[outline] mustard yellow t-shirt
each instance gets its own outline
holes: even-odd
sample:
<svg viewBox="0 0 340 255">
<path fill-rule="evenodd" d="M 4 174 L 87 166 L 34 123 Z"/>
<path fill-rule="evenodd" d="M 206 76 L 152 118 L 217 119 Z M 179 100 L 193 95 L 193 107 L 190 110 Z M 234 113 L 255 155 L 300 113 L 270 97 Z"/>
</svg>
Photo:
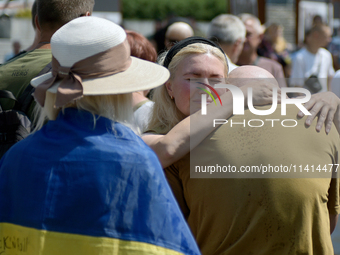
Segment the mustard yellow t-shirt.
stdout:
<svg viewBox="0 0 340 255">
<path fill-rule="evenodd" d="M 308 174 L 301 178 L 295 178 L 293 174 L 286 178 L 230 178 L 225 177 L 209 178 L 214 174 L 202 173 L 202 178 L 190 178 L 190 154 L 166 169 L 166 176 L 202 252 L 207 255 L 218 254 L 238 255 L 249 254 L 259 255 L 306 254 L 326 255 L 333 254 L 330 232 L 329 214 L 339 214 L 339 182 L 337 178 L 331 179 L 332 173 L 326 178 L 311 178 Z M 282 127 L 279 121 L 272 127 L 268 124 L 258 128 L 224 125 L 220 127 L 208 137 L 192 152 L 195 156 L 191 163 L 192 168 L 193 164 L 202 165 L 231 165 L 237 168 L 248 165 L 270 164 L 274 166 L 287 165 L 300 165 L 304 167 L 308 164 L 311 172 L 311 164 L 316 169 L 317 165 L 338 164 L 339 136 L 334 127 L 328 136 L 323 129 L 319 134 L 315 130 L 315 121 L 310 129 L 304 126 L 305 119 L 297 120 L 298 126 L 289 128 Z M 281 116 L 279 105 L 277 111 L 269 116 L 255 116 L 247 110 L 244 116 L 233 116 L 230 120 L 241 123 L 245 119 L 246 123 L 251 119 L 296 119 L 297 110 L 296 106 L 288 106 L 287 116 Z"/>
</svg>

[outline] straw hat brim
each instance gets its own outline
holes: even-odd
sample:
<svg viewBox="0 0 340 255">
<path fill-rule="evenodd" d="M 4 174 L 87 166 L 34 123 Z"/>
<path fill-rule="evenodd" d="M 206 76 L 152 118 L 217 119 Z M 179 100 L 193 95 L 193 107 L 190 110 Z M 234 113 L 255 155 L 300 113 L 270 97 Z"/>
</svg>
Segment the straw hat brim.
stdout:
<svg viewBox="0 0 340 255">
<path fill-rule="evenodd" d="M 125 71 L 108 76 L 90 79 L 84 79 L 82 83 L 83 85 L 83 95 L 98 95 L 119 94 L 135 92 L 135 91 L 148 90 L 159 86 L 165 83 L 169 79 L 170 75 L 169 71 L 164 67 L 160 65 L 131 56 L 132 60 L 130 67 Z M 31 81 L 31 85 L 35 87 L 52 77 L 52 72 L 50 72 L 35 78 Z M 57 81 L 48 91 L 55 94 L 61 81 Z"/>
</svg>

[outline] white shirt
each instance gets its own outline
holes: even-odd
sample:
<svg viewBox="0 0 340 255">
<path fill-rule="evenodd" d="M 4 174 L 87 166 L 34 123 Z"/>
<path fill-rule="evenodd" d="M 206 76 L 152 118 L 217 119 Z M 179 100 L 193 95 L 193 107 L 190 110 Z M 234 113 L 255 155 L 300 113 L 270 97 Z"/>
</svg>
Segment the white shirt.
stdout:
<svg viewBox="0 0 340 255">
<path fill-rule="evenodd" d="M 227 57 L 228 63 L 228 68 L 229 66 L 228 73 L 229 73 L 233 70 L 238 67 L 238 66 L 234 64 L 226 54 L 224 55 Z"/>
<path fill-rule="evenodd" d="M 302 48 L 302 49 L 298 51 L 293 59 L 292 64 L 292 68 L 290 80 L 290 85 L 303 86 L 306 79 L 312 75 L 317 75 L 322 86 L 321 92 L 327 91 L 327 86 L 328 78 L 333 76 L 334 74 L 333 64 L 332 57 L 329 51 L 321 47 L 316 54 L 309 52 L 306 48 Z"/>
<path fill-rule="evenodd" d="M 134 112 L 134 116 L 136 125 L 137 125 L 141 132 L 147 131 L 146 130 L 147 126 L 149 122 L 150 118 L 152 114 L 154 103 L 153 101 L 148 101 L 142 105 L 136 110 Z"/>
</svg>

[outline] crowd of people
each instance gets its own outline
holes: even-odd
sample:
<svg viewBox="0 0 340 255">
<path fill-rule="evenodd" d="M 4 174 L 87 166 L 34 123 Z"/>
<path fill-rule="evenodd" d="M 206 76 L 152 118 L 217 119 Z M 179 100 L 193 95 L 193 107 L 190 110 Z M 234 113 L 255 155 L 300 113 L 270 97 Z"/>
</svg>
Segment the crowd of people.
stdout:
<svg viewBox="0 0 340 255">
<path fill-rule="evenodd" d="M 282 37 L 282 26 L 274 25 L 264 29 L 257 17 L 250 14 L 233 15 L 221 14 L 212 20 L 206 37 L 194 36 L 194 28 L 183 19 L 175 19 L 151 41 L 135 31 L 126 30 L 108 20 L 92 16 L 94 0 L 37 0 L 32 8 L 35 39 L 30 48 L 0 66 L 0 89 L 18 99 L 29 90 L 34 98 L 29 105 L 26 116 L 31 120 L 33 132 L 8 150 L 0 160 L 0 254 L 86 254 L 255 254 L 259 255 L 304 254 L 334 254 L 331 237 L 340 212 L 340 184 L 338 176 L 339 159 L 340 101 L 338 96 L 328 90 L 339 85 L 335 78 L 331 81 L 334 71 L 324 47 L 330 36 L 330 29 L 324 24 L 316 25 L 307 33 L 305 46 L 291 60 L 289 45 Z M 1 98 L 2 111 L 10 111 L 18 103 Z M 304 83 L 313 75 L 321 89 L 314 91 Z M 294 92 L 305 95 L 290 99 L 287 92 Z"/>
<path fill-rule="evenodd" d="M 338 65 L 337 60 L 333 63 L 334 54 L 337 54 L 334 49 L 334 43 L 330 43 L 332 38 L 331 28 L 321 21 L 314 24 L 312 28 L 308 29 L 305 36 L 305 41 L 303 45 L 298 46 L 302 49 L 297 50 L 293 48 L 292 44 L 288 43 L 283 36 L 283 26 L 277 23 L 273 23 L 267 26 L 262 25 L 259 19 L 255 15 L 243 13 L 237 16 L 229 14 L 222 14 L 216 17 L 210 22 L 208 31 L 206 37 L 216 42 L 223 47 L 229 58 L 229 63 L 232 70 L 235 66 L 246 65 L 255 65 L 264 68 L 274 75 L 279 81 L 280 87 L 284 87 L 305 86 L 304 82 L 313 74 L 319 78 L 322 88 L 316 92 L 325 91 L 334 91 L 338 96 L 337 91 L 339 86 L 331 86 L 331 81 L 334 75 L 334 70 Z M 161 52 L 165 48 L 164 43 L 160 46 L 157 42 L 158 51 Z M 183 29 L 179 38 L 183 38 L 188 29 Z M 191 21 L 186 21 L 188 27 Z M 332 54 L 327 49 L 328 44 Z M 164 41 L 164 37 L 158 40 Z M 165 27 L 165 32 L 169 27 Z M 305 63 L 301 60 L 304 59 Z M 183 21 L 178 23 L 184 23 Z"/>
</svg>

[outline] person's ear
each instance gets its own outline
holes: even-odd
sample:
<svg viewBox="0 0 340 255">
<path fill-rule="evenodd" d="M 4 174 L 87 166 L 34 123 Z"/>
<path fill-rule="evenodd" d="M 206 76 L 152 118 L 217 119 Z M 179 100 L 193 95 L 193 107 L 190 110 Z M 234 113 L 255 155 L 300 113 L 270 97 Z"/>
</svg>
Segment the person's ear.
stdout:
<svg viewBox="0 0 340 255">
<path fill-rule="evenodd" d="M 165 84 L 166 88 L 170 98 L 173 99 L 173 94 L 172 83 L 169 79 Z"/>
<path fill-rule="evenodd" d="M 91 16 L 91 14 L 88 10 L 85 14 L 82 14 L 78 17 Z"/>
<path fill-rule="evenodd" d="M 238 39 L 233 43 L 232 47 L 232 51 L 233 53 L 237 52 L 240 47 L 244 48 L 243 47 L 244 40 L 241 38 L 240 38 Z"/>
<path fill-rule="evenodd" d="M 35 21 L 36 29 L 38 29 L 38 31 L 41 31 L 41 29 L 38 19 L 38 15 L 36 15 L 34 21 Z"/>
</svg>

